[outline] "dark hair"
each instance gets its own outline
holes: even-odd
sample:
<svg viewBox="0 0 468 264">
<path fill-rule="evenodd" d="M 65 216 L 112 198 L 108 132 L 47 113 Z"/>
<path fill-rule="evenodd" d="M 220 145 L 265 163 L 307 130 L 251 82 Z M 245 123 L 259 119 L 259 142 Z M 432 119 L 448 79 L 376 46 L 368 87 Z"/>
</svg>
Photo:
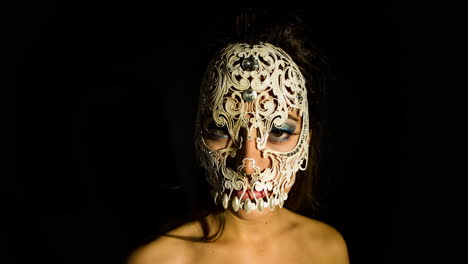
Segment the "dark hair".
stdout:
<svg viewBox="0 0 468 264">
<path fill-rule="evenodd" d="M 309 124 L 313 132 L 310 145 L 308 166 L 305 171 L 297 171 L 296 180 L 289 194 L 284 206 L 290 210 L 303 215 L 314 216 L 320 204 L 314 196 L 313 187 L 318 174 L 321 154 L 321 143 L 324 126 L 321 110 L 325 92 L 325 84 L 327 73 L 326 57 L 321 56 L 317 46 L 310 39 L 311 33 L 307 29 L 300 10 L 268 9 L 249 9 L 237 10 L 238 14 L 228 30 L 220 30 L 221 35 L 214 34 L 214 38 L 210 43 L 203 62 L 205 66 L 215 54 L 229 43 L 239 42 L 253 44 L 261 42 L 269 43 L 281 48 L 288 53 L 299 67 L 305 79 L 308 91 L 309 113 Z M 203 237 L 182 237 L 165 234 L 164 235 L 192 241 L 205 242 L 215 241 L 222 233 L 224 225 L 223 208 L 216 206 L 210 197 L 210 187 L 201 175 L 195 179 L 192 178 L 191 190 L 196 189 L 196 193 L 189 194 L 195 199 L 189 199 L 191 203 L 190 218 L 175 222 L 164 227 L 162 233 L 189 221 L 198 221 L 202 227 Z M 220 224 L 216 233 L 210 236 L 210 230 L 205 218 L 209 214 L 217 214 Z"/>
</svg>

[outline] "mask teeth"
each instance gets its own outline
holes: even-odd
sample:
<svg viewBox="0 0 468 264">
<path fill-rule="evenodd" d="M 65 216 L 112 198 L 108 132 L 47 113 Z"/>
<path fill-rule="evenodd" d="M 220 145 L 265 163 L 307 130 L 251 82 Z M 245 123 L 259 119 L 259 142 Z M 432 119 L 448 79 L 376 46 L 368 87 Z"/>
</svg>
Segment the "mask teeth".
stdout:
<svg viewBox="0 0 468 264">
<path fill-rule="evenodd" d="M 244 202 L 243 208 L 246 212 L 247 214 L 256 209 L 257 209 L 257 207 L 256 203 L 252 203 L 250 199 L 246 199 Z"/>
<path fill-rule="evenodd" d="M 278 203 L 280 208 L 282 208 L 284 204 L 284 200 L 282 195 L 280 195 L 278 199 Z"/>
<path fill-rule="evenodd" d="M 271 211 L 275 211 L 274 210 L 276 206 L 276 199 L 274 197 L 270 197 L 269 201 L 268 202 L 268 206 Z"/>
<path fill-rule="evenodd" d="M 226 208 L 227 210 L 229 203 L 229 198 L 227 194 L 224 194 L 222 200 L 222 204 L 225 210 Z"/>
<path fill-rule="evenodd" d="M 283 208 L 284 204 L 288 197 L 288 193 L 283 193 L 285 194 L 281 194 L 274 196 L 265 196 L 261 198 L 256 199 L 253 203 L 251 199 L 247 199 L 242 201 L 235 195 L 231 202 L 232 209 L 236 212 L 242 208 L 247 214 L 254 210 L 257 210 L 262 213 L 264 209 L 269 208 L 272 212 L 276 206 Z M 229 196 L 231 195 L 226 194 L 222 194 L 222 196 L 217 192 L 213 192 L 214 200 L 215 204 L 222 203 L 224 209 L 227 209 L 229 206 Z"/>
<path fill-rule="evenodd" d="M 264 210 L 266 202 L 265 204 L 265 201 L 262 199 L 264 198 L 260 198 L 259 200 L 258 198 L 257 204 L 257 208 L 259 212 L 262 212 Z"/>
<path fill-rule="evenodd" d="M 238 197 L 236 195 L 232 201 L 232 207 L 235 212 L 237 212 L 239 209 L 241 205 Z"/>
<path fill-rule="evenodd" d="M 215 205 L 218 205 L 218 199 L 217 199 L 219 195 L 218 192 L 214 192 L 214 201 Z"/>
</svg>

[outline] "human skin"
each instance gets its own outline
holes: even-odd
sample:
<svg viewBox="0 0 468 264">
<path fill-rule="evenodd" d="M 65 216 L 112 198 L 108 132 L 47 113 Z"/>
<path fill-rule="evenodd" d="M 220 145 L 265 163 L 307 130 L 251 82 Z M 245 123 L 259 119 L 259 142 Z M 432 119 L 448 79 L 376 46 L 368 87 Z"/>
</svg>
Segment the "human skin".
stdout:
<svg viewBox="0 0 468 264">
<path fill-rule="evenodd" d="M 199 243 L 171 237 L 162 236 L 150 243 L 138 249 L 130 256 L 128 264 L 179 263 L 201 263 L 205 264 L 218 263 L 228 264 L 233 263 L 296 263 L 349 264 L 346 244 L 339 232 L 332 227 L 322 222 L 299 215 L 285 208 L 276 207 L 273 211 L 266 207 L 262 212 L 254 210 L 249 213 L 243 210 L 234 211 L 231 206 L 222 213 L 225 220 L 223 231 L 218 239 L 209 243 Z M 255 159 L 255 163 L 262 171 L 271 165 L 270 159 L 262 157 L 261 152 L 255 143 L 257 133 L 253 131 L 248 132 L 244 130 L 240 136 L 247 138 L 250 134 L 251 140 L 244 139 L 242 147 L 237 150 L 235 159 L 230 163 L 234 166 L 239 165 L 240 161 L 246 158 L 250 159 L 242 168 L 242 173 L 248 177 L 255 171 L 250 161 Z M 286 122 L 296 127 L 295 132 L 290 135 L 285 135 L 280 132 L 271 133 L 266 146 L 285 150 L 292 149 L 297 143 L 299 135 L 293 135 L 301 129 L 302 121 L 297 111 L 291 111 Z M 203 237 L 203 232 L 200 225 L 196 221 L 187 223 L 169 232 L 168 235 L 183 237 Z M 204 141 L 210 148 L 215 149 L 229 146 L 229 136 L 223 135 L 225 130 L 210 126 L 218 136 L 214 137 L 205 135 Z M 220 226 L 216 215 L 211 214 L 206 217 L 210 232 L 209 236 L 214 235 Z M 286 139 L 278 142 L 278 138 Z M 202 124 L 209 124 L 209 121 Z"/>
</svg>

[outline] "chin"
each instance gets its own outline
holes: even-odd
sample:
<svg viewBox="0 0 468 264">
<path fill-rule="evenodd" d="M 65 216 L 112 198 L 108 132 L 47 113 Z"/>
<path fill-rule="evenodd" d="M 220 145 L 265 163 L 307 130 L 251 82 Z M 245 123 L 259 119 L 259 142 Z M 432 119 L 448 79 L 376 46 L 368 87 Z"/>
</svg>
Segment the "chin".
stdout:
<svg viewBox="0 0 468 264">
<path fill-rule="evenodd" d="M 250 211 L 249 213 L 241 209 L 236 212 L 231 208 L 228 211 L 237 217 L 243 220 L 249 221 L 261 219 L 264 217 L 269 215 L 275 211 L 281 209 L 278 207 L 277 206 L 274 210 L 274 211 L 272 211 L 268 208 L 264 209 L 261 213 L 257 210 Z"/>
</svg>

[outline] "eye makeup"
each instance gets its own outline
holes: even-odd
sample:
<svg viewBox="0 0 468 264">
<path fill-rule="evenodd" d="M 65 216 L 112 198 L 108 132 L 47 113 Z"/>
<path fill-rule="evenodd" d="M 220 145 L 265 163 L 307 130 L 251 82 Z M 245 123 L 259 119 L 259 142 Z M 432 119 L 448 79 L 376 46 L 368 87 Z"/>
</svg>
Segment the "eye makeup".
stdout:
<svg viewBox="0 0 468 264">
<path fill-rule="evenodd" d="M 208 120 L 203 131 L 204 136 L 205 136 L 209 139 L 213 140 L 226 139 L 229 137 L 229 133 L 226 127 L 225 126 L 221 127 L 219 127 L 215 124 L 213 120 Z"/>
<path fill-rule="evenodd" d="M 290 139 L 290 135 L 297 135 L 300 133 L 293 133 L 297 130 L 297 125 L 295 119 L 289 119 L 287 122 L 278 127 L 274 126 L 271 130 L 268 137 L 269 141 L 276 144 L 284 142 Z M 218 127 L 215 122 L 210 118 L 205 121 L 203 127 L 203 134 L 206 139 L 215 140 L 224 140 L 229 138 L 229 132 L 226 126 Z"/>
<path fill-rule="evenodd" d="M 296 130 L 296 125 L 286 123 L 278 127 L 273 127 L 271 131 L 268 139 L 273 142 L 279 143 L 285 141 L 289 139 L 291 135 L 297 135 L 293 132 Z"/>
</svg>

